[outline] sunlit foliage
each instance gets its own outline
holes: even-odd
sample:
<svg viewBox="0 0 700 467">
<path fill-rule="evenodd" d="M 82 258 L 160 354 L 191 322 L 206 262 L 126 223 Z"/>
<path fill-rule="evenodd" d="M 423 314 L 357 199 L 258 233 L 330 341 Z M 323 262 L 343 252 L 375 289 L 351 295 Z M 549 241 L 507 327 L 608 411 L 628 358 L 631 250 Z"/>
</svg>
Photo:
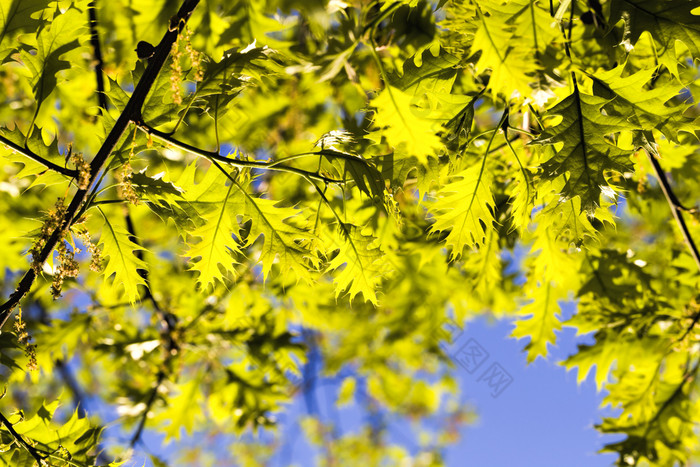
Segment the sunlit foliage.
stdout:
<svg viewBox="0 0 700 467">
<path fill-rule="evenodd" d="M 0 403 L 0 457 L 6 465 L 103 465 L 130 460 L 146 429 L 171 441 L 205 433 L 228 440 L 219 452 L 186 451 L 169 459 L 177 465 L 199 465 L 207 460 L 261 465 L 274 447 L 236 442 L 237 437 L 277 430 L 277 418 L 312 377 L 339 379 L 338 404 L 357 403 L 369 412 L 420 420 L 440 416 L 442 429 L 416 453 L 386 441 L 385 426 L 369 423 L 357 432 L 342 434 L 311 412 L 301 425 L 324 465 L 441 465 L 441 448 L 456 440 L 457 426 L 467 420 L 445 351 L 443 325 L 486 314 L 515 319 L 513 337 L 526 339 L 523 362 L 546 356 L 563 325 L 594 337 L 563 363 L 583 380 L 590 372 L 616 415 L 602 420 L 597 429 L 627 437 L 606 447 L 625 465 L 684 465 L 696 451 L 699 288 L 698 217 L 697 61 L 700 57 L 700 4 L 685 0 L 502 0 L 378 1 L 272 0 L 92 1 L 0 0 L 0 292 L 0 366 L 6 393 Z M 71 396 L 77 402 L 89 397 L 118 414 L 116 422 L 82 406 L 69 410 Z M 102 435 L 107 422 L 130 435 L 118 441 Z M 561 304 L 575 299 L 578 313 L 563 317 Z"/>
</svg>

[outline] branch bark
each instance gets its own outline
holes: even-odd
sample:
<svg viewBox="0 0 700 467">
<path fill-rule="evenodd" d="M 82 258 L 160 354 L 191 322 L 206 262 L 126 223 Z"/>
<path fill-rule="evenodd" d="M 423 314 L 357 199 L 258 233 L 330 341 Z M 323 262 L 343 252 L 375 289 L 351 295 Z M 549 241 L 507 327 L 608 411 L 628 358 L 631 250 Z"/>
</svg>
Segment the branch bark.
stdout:
<svg viewBox="0 0 700 467">
<path fill-rule="evenodd" d="M 62 219 L 59 227 L 53 232 L 38 256 L 34 259 L 36 263 L 43 264 L 52 253 L 57 244 L 74 220 L 75 215 L 85 201 L 90 189 L 95 183 L 107 160 L 131 122 L 141 121 L 141 113 L 144 101 L 165 63 L 173 45 L 180 31 L 185 25 L 200 0 L 184 0 L 176 16 L 172 18 L 166 32 L 155 50 L 154 55 L 150 58 L 146 69 L 127 104 L 92 161 L 90 167 L 90 181 L 87 189 L 79 189 L 75 194 Z M 30 290 L 36 278 L 36 272 L 30 267 L 21 279 L 17 288 L 10 296 L 8 300 L 0 306 L 0 329 L 4 326 L 13 310 L 19 302 Z"/>
</svg>

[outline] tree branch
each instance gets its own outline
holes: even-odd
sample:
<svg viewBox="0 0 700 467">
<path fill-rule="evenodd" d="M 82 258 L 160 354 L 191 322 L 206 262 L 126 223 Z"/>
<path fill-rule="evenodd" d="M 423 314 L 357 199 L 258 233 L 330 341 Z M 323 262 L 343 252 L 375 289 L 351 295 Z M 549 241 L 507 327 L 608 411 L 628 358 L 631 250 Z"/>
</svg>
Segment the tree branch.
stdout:
<svg viewBox="0 0 700 467">
<path fill-rule="evenodd" d="M 53 170 L 66 176 L 74 178 L 78 178 L 78 171 L 61 166 L 43 158 L 25 147 L 22 147 L 14 143 L 0 134 L 0 143 L 12 150 L 43 165 L 48 169 Z"/>
<path fill-rule="evenodd" d="M 85 405 L 83 393 L 65 361 L 61 358 L 56 358 L 54 361 L 54 365 L 63 380 L 64 384 L 72 393 L 74 405 L 79 414 L 80 417 L 86 417 L 87 413 Z M 43 324 L 47 326 L 51 325 L 46 307 L 38 301 L 35 305 L 39 312 L 39 321 Z"/>
<path fill-rule="evenodd" d="M 656 176 L 660 183 L 661 188 L 668 203 L 672 214 L 679 228 L 699 271 L 700 271 L 700 254 L 686 224 L 682 213 L 685 209 L 678 200 L 670 185 L 668 178 L 655 157 L 658 153 L 645 136 L 646 143 L 644 147 Z"/>
<path fill-rule="evenodd" d="M 163 329 L 161 335 L 167 339 L 166 354 L 163 367 L 168 368 L 170 360 L 179 352 L 179 346 L 174 337 L 175 331 L 179 321 L 175 315 L 162 309 L 153 295 L 147 270 L 139 269 L 138 273 L 144 279 L 145 283 L 144 287 L 146 296 L 151 302 Z M 139 440 L 144 429 L 148 415 L 154 403 L 159 389 L 165 380 L 166 376 L 165 369 L 160 369 L 157 375 L 155 384 L 148 399 L 136 430 L 133 435 L 130 442 L 130 447 L 134 447 Z M 129 234 L 131 241 L 140 246 L 133 221 L 127 209 L 125 217 L 127 230 Z M 140 260 L 144 261 L 144 256 L 142 248 L 133 252 Z"/>
<path fill-rule="evenodd" d="M 0 412 L 0 421 L 10 433 L 17 443 L 26 449 L 33 458 L 37 461 L 39 466 L 46 465 L 45 458 L 44 456 L 40 455 L 38 451 L 25 440 L 21 435 L 17 433 L 13 426 L 5 416 Z"/>
<path fill-rule="evenodd" d="M 679 343 L 680 343 L 684 341 L 687 336 L 688 336 L 700 319 L 700 312 L 699 312 L 695 314 L 695 315 L 692 319 L 692 320 L 690 324 L 686 329 L 683 335 L 674 342 Z"/>
<path fill-rule="evenodd" d="M 156 383 L 152 389 L 149 398 L 146 403 L 146 406 L 142 414 L 138 425 L 136 430 L 133 435 L 130 441 L 130 446 L 132 449 L 140 439 L 142 433 L 144 429 L 147 417 L 154 403 L 159 389 L 165 378 L 165 373 L 163 370 L 159 370 Z"/>
<path fill-rule="evenodd" d="M 104 62 L 102 57 L 101 48 L 98 31 L 97 30 L 97 19 L 96 0 L 92 0 L 88 5 L 89 25 L 91 36 L 91 43 L 93 50 L 93 55 L 95 63 L 95 71 L 97 94 L 99 106 L 102 109 L 106 110 L 108 105 L 105 91 L 103 71 Z"/>
<path fill-rule="evenodd" d="M 154 55 L 149 59 L 147 68 L 128 102 L 92 161 L 90 167 L 90 177 L 87 189 L 79 189 L 75 194 L 62 219 L 59 227 L 55 229 L 40 252 L 37 258 L 33 258 L 34 262 L 42 265 L 52 253 L 56 245 L 73 222 L 76 213 L 84 202 L 90 189 L 95 183 L 107 160 L 131 122 L 141 121 L 141 111 L 145 100 L 156 79 L 163 67 L 179 32 L 185 25 L 200 0 L 184 0 L 176 16 L 171 19 L 168 29 L 161 41 L 155 49 Z M 0 329 L 6 323 L 12 311 L 23 297 L 29 292 L 36 278 L 36 271 L 30 267 L 24 275 L 15 291 L 11 294 L 8 300 L 0 306 Z"/>
<path fill-rule="evenodd" d="M 173 337 L 173 333 L 177 325 L 177 317 L 171 313 L 162 309 L 153 295 L 147 269 L 139 269 L 138 273 L 144 280 L 146 285 L 144 286 L 146 298 L 150 300 L 163 328 L 163 331 L 166 335 L 168 343 L 168 354 L 171 355 L 178 352 L 179 348 Z M 127 210 L 125 217 L 127 230 L 131 241 L 140 246 L 141 246 L 135 230 L 133 220 Z M 144 261 L 143 249 L 138 249 L 133 252 L 139 260 Z"/>
<path fill-rule="evenodd" d="M 102 57 L 101 48 L 97 26 L 97 17 L 96 6 L 97 0 L 92 0 L 88 6 L 89 20 L 91 35 L 91 44 L 93 48 L 93 53 L 96 64 L 95 71 L 97 94 L 99 105 L 103 111 L 107 111 L 107 102 L 104 84 L 103 67 L 104 62 Z M 147 270 L 138 269 L 138 273 L 145 280 L 145 295 L 151 302 L 164 328 L 168 335 L 168 351 L 177 351 L 177 345 L 173 339 L 172 333 L 177 323 L 176 317 L 170 313 L 164 312 L 157 302 L 152 292 Z M 133 220 L 127 207 L 124 216 L 127 229 L 131 241 L 140 246 L 140 242 L 136 233 Z M 137 258 L 143 261 L 143 250 L 139 249 L 134 252 Z"/>
<path fill-rule="evenodd" d="M 172 137 L 167 133 L 155 129 L 142 122 L 137 122 L 138 126 L 146 133 L 158 139 L 171 145 L 198 156 L 214 161 L 240 168 L 250 167 L 292 173 L 303 177 L 317 180 L 325 183 L 344 184 L 345 181 L 326 177 L 314 172 L 308 171 L 285 165 L 281 165 L 278 161 L 258 161 L 240 160 L 226 157 L 221 155 L 217 152 L 204 150 L 178 140 Z"/>
<path fill-rule="evenodd" d="M 87 417 L 87 411 L 85 407 L 84 396 L 73 375 L 65 362 L 61 359 L 55 359 L 54 364 L 64 382 L 71 392 L 73 399 L 74 405 L 80 417 Z"/>
</svg>

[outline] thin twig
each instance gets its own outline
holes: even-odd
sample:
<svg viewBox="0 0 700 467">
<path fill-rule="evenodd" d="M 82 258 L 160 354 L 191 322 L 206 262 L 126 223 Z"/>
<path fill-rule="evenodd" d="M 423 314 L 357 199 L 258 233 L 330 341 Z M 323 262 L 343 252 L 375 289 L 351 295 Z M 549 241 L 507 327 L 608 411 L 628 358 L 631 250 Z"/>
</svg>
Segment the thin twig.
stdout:
<svg viewBox="0 0 700 467">
<path fill-rule="evenodd" d="M 25 440 L 21 435 L 17 433 L 13 426 L 5 416 L 0 412 L 0 421 L 10 433 L 17 443 L 26 449 L 33 458 L 37 461 L 40 466 L 46 465 L 45 457 L 40 455 L 38 451 Z"/>
<path fill-rule="evenodd" d="M 687 226 L 683 216 L 683 211 L 688 210 L 679 201 L 672 188 L 665 173 L 659 163 L 656 157 L 659 153 L 654 146 L 652 136 L 643 133 L 642 137 L 644 142 L 643 147 L 648 157 L 669 206 L 672 214 L 681 232 L 685 242 L 692 256 L 699 271 L 700 271 L 700 254 Z M 700 318 L 700 313 L 698 313 L 679 340 L 679 342 L 685 339 L 695 326 Z"/>
<path fill-rule="evenodd" d="M 155 401 L 159 389 L 165 379 L 165 372 L 161 369 L 158 373 L 156 383 L 153 388 L 146 403 L 146 406 L 140 418 L 137 428 L 130 441 L 130 447 L 133 448 L 139 440 L 145 427 L 147 417 Z"/>
<path fill-rule="evenodd" d="M 660 183 L 661 188 L 668 203 L 672 214 L 679 228 L 699 271 L 700 271 L 700 254 L 685 222 L 682 212 L 685 210 L 678 200 L 670 185 L 667 177 L 660 165 L 655 156 L 657 152 L 653 147 L 649 141 L 645 138 L 646 143 L 644 147 L 656 176 Z"/>
<path fill-rule="evenodd" d="M 144 287 L 146 299 L 150 300 L 163 328 L 163 332 L 166 334 L 168 342 L 167 350 L 169 355 L 178 352 L 178 346 L 173 337 L 173 333 L 177 325 L 177 317 L 171 313 L 162 309 L 153 294 L 147 269 L 139 269 L 137 273 L 144 279 L 145 285 Z M 131 241 L 137 245 L 141 246 L 135 230 L 133 220 L 128 212 L 125 215 L 126 225 Z M 139 260 L 144 261 L 143 249 L 138 249 L 133 252 Z"/>
<path fill-rule="evenodd" d="M 47 260 L 66 231 L 74 221 L 75 215 L 86 200 L 87 195 L 102 171 L 106 162 L 116 147 L 122 136 L 131 122 L 141 121 L 141 111 L 146 98 L 157 77 L 160 73 L 170 53 L 173 44 L 200 0 L 184 0 L 176 16 L 171 20 L 167 30 L 149 61 L 147 66 L 131 97 L 100 148 L 91 163 L 89 183 L 87 189 L 80 189 L 76 192 L 61 221 L 59 227 L 55 229 L 36 258 L 32 258 L 35 264 L 42 264 Z M 20 281 L 16 289 L 10 296 L 7 301 L 0 306 L 0 329 L 6 323 L 11 313 L 20 301 L 30 290 L 37 276 L 34 268 L 29 268 Z"/>
<path fill-rule="evenodd" d="M 53 170 L 66 176 L 74 178 L 78 177 L 78 171 L 61 166 L 41 157 L 30 150 L 26 147 L 23 147 L 0 135 L 0 143 L 12 150 L 43 165 L 48 169 Z"/>
<path fill-rule="evenodd" d="M 101 47 L 97 27 L 97 17 L 96 0 L 92 0 L 88 5 L 89 24 L 91 36 L 91 43 L 93 50 L 93 55 L 95 63 L 95 74 L 96 80 L 97 96 L 100 108 L 106 111 L 108 105 L 105 91 L 103 71 L 104 63 L 101 51 Z"/>
<path fill-rule="evenodd" d="M 317 180 L 325 183 L 342 184 L 346 181 L 326 177 L 316 173 L 285 165 L 280 165 L 278 161 L 255 161 L 234 159 L 223 156 L 217 152 L 204 150 L 178 140 L 166 133 L 155 129 L 142 122 L 137 122 L 140 128 L 148 134 L 162 141 L 195 155 L 203 157 L 207 159 L 236 167 L 243 168 L 247 167 L 264 169 L 292 173 L 303 177 Z"/>
<path fill-rule="evenodd" d="M 57 369 L 66 387 L 70 390 L 73 397 L 73 401 L 75 408 L 78 412 L 79 417 L 83 418 L 87 416 L 87 411 L 85 405 L 83 393 L 73 375 L 63 359 L 56 359 L 53 364 Z"/>
<path fill-rule="evenodd" d="M 688 336 L 700 319 L 700 312 L 699 312 L 697 313 L 696 313 L 692 320 L 690 324 L 686 329 L 683 335 L 674 342 L 678 343 L 683 342 L 687 336 Z"/>
<path fill-rule="evenodd" d="M 91 44 L 93 48 L 93 53 L 96 64 L 95 71 L 97 94 L 99 105 L 103 111 L 107 111 L 107 102 L 104 84 L 103 67 L 103 61 L 99 36 L 97 29 L 97 23 L 96 0 L 92 0 L 88 6 L 89 17 L 91 36 Z M 138 273 L 144 279 L 145 285 L 145 295 L 151 302 L 164 328 L 168 335 L 168 351 L 177 350 L 177 346 L 172 337 L 172 332 L 176 324 L 176 318 L 171 313 L 167 313 L 163 311 L 157 302 L 152 292 L 147 270 L 139 268 Z M 125 220 L 128 233 L 131 241 L 141 247 L 129 210 L 125 208 Z M 143 249 L 136 249 L 135 254 L 139 260 L 144 261 Z M 110 200 L 111 203 L 116 200 Z"/>
<path fill-rule="evenodd" d="M 669 398 L 665 400 L 656 413 L 648 422 L 643 436 L 646 437 L 649 433 L 652 427 L 652 424 L 656 422 L 667 408 L 672 404 L 676 397 L 677 397 L 683 393 L 684 386 L 689 382 L 693 381 L 692 377 L 696 375 L 699 367 L 697 362 L 693 368 L 686 372 L 683 379 Z"/>
<path fill-rule="evenodd" d="M 167 339 L 166 352 L 164 367 L 168 369 L 170 360 L 179 352 L 179 346 L 174 337 L 174 334 L 178 325 L 178 320 L 175 315 L 162 309 L 153 294 L 147 269 L 139 269 L 138 273 L 143 278 L 145 283 L 144 288 L 146 298 L 150 300 L 162 327 L 161 337 Z M 130 446 L 133 448 L 140 438 L 145 426 L 148 415 L 154 403 L 158 392 L 166 377 L 165 369 L 160 369 L 156 378 L 156 383 L 153 388 L 140 419 L 137 428 L 130 441 Z M 133 221 L 127 209 L 125 216 L 127 230 L 131 241 L 140 246 Z M 143 249 L 138 249 L 133 253 L 142 261 L 144 261 Z"/>
</svg>

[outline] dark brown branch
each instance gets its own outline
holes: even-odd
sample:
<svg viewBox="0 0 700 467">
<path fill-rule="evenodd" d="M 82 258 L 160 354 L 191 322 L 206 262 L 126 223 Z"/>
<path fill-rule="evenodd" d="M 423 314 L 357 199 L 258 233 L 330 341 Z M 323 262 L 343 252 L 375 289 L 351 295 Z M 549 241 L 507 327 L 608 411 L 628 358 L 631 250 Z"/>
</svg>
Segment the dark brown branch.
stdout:
<svg viewBox="0 0 700 467">
<path fill-rule="evenodd" d="M 24 439 L 21 435 L 17 433 L 13 426 L 5 416 L 0 412 L 0 421 L 10 433 L 17 443 L 27 450 L 32 457 L 38 462 L 38 465 L 45 465 L 45 457 L 39 454 L 39 452 Z"/>
<path fill-rule="evenodd" d="M 78 171 L 61 166 L 43 158 L 25 147 L 19 146 L 8 139 L 0 135 L 0 143 L 14 151 L 39 163 L 50 169 L 69 177 L 76 178 L 78 177 Z"/>
<path fill-rule="evenodd" d="M 128 102 L 92 161 L 90 171 L 89 185 L 87 189 L 80 189 L 76 192 L 61 221 L 60 227 L 56 228 L 37 257 L 32 260 L 37 264 L 43 264 L 52 253 L 55 247 L 66 231 L 74 221 L 74 217 L 86 199 L 90 189 L 95 183 L 107 160 L 131 122 L 141 121 L 141 115 L 142 107 L 149 92 L 164 65 L 179 32 L 184 26 L 200 0 L 184 0 L 183 4 L 175 17 L 171 19 L 168 29 L 157 47 L 153 56 L 149 59 L 147 68 Z M 6 323 L 12 311 L 23 297 L 29 292 L 36 278 L 36 271 L 31 267 L 24 275 L 17 288 L 10 296 L 8 300 L 0 306 L 0 329 Z"/>
<path fill-rule="evenodd" d="M 643 147 L 648 157 L 669 206 L 672 214 L 679 228 L 698 269 L 700 272 L 700 254 L 685 222 L 682 211 L 687 210 L 680 202 L 676 196 L 671 186 L 665 173 L 659 163 L 657 159 L 658 152 L 653 144 L 653 135 L 642 134 Z M 679 341 L 683 341 L 697 324 L 700 317 L 700 313 L 697 313 Z"/>
<path fill-rule="evenodd" d="M 89 25 L 91 36 L 91 45 L 93 49 L 93 55 L 95 63 L 95 71 L 97 94 L 98 101 L 100 108 L 106 110 L 107 108 L 107 100 L 105 91 L 103 71 L 104 63 L 101 51 L 101 47 L 97 27 L 97 17 L 96 0 L 92 0 L 88 5 Z"/>
<path fill-rule="evenodd" d="M 226 157 L 221 155 L 217 152 L 204 150 L 178 140 L 166 133 L 155 129 L 140 121 L 138 124 L 140 128 L 150 135 L 173 146 L 198 156 L 224 164 L 242 168 L 247 167 L 264 169 L 292 173 L 303 177 L 317 180 L 325 183 L 342 184 L 346 181 L 326 177 L 314 172 L 308 171 L 285 165 L 278 164 L 274 161 L 267 162 L 261 161 L 240 160 Z"/>
</svg>

